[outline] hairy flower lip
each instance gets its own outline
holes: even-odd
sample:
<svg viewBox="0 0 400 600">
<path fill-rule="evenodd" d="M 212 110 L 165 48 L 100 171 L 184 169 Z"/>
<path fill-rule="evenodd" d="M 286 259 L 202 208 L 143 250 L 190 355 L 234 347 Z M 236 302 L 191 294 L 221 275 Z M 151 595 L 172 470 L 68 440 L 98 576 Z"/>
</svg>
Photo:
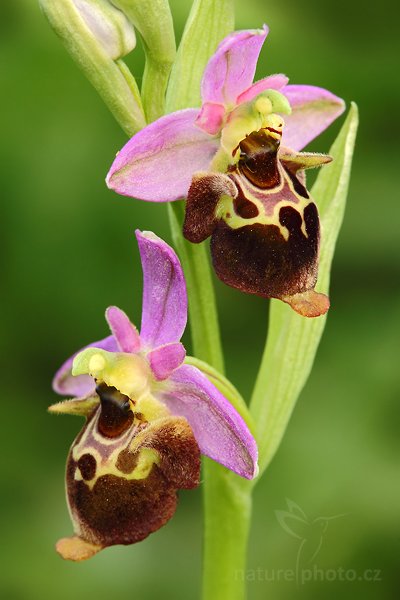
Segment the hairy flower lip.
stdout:
<svg viewBox="0 0 400 600">
<path fill-rule="evenodd" d="M 310 154 L 293 153 L 287 155 L 288 163 L 279 157 L 279 141 L 266 130 L 251 133 L 241 145 L 242 152 L 238 164 L 226 173 L 197 173 L 188 194 L 183 232 L 185 238 L 194 243 L 199 243 L 211 236 L 211 254 L 216 275 L 225 283 L 243 292 L 257 295 L 266 298 L 277 298 L 289 304 L 296 312 L 306 317 L 318 317 L 329 309 L 329 298 L 314 291 L 317 282 L 320 229 L 317 208 L 301 180 L 296 178 L 296 169 L 325 164 L 320 155 L 314 155 L 314 163 Z"/>
<path fill-rule="evenodd" d="M 245 478 L 252 479 L 257 471 L 257 445 L 246 424 L 233 407 L 197 368 L 183 364 L 185 357 L 185 352 L 180 340 L 186 325 L 187 315 L 187 302 L 186 287 L 183 272 L 176 254 L 166 243 L 151 232 L 136 232 L 143 268 L 143 308 L 140 335 L 125 313 L 116 307 L 109 307 L 106 312 L 106 317 L 112 331 L 112 335 L 86 347 L 85 352 L 94 347 L 112 354 L 126 353 L 143 357 L 148 365 L 151 376 L 149 380 L 150 392 L 156 400 L 164 404 L 172 415 L 185 417 L 193 431 L 202 452 Z M 94 394 L 96 383 L 88 376 L 80 374 L 77 378 L 71 377 L 71 369 L 75 354 L 57 372 L 52 385 L 57 393 L 81 398 L 83 402 Z M 127 391 L 114 385 L 122 394 Z M 62 402 L 57 410 L 62 413 Z"/>
</svg>

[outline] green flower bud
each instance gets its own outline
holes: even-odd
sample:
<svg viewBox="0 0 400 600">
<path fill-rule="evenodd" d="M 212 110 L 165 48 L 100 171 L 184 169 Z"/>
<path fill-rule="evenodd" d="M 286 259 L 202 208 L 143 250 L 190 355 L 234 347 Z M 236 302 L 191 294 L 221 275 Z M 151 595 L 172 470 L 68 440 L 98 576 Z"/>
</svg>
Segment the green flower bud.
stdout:
<svg viewBox="0 0 400 600">
<path fill-rule="evenodd" d="M 119 10 L 106 0 L 72 0 L 79 14 L 97 42 L 102 46 L 104 50 L 114 61 L 128 54 L 136 46 L 136 36 L 132 25 L 122 11 Z"/>
<path fill-rule="evenodd" d="M 136 39 L 132 24 L 122 12 L 107 0 L 39 0 L 43 12 L 69 52 L 101 96 L 119 123 L 128 134 L 132 135 L 146 125 L 139 92 L 135 80 L 127 67 L 120 59 L 135 47 Z"/>
</svg>

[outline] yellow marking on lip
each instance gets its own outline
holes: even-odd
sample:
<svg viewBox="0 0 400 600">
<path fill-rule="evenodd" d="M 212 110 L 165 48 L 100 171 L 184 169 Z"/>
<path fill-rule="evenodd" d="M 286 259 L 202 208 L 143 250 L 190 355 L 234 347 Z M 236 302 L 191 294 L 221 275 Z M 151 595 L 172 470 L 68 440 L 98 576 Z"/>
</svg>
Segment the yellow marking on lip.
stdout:
<svg viewBox="0 0 400 600">
<path fill-rule="evenodd" d="M 291 207 L 298 211 L 302 219 L 301 229 L 305 237 L 309 237 L 305 231 L 304 214 L 304 209 L 309 200 L 299 205 L 289 201 L 281 200 L 275 206 L 272 215 L 266 215 L 263 207 L 260 201 L 252 197 L 250 201 L 257 205 L 259 209 L 259 215 L 253 218 L 245 219 L 235 213 L 233 199 L 227 196 L 223 196 L 217 206 L 216 217 L 224 220 L 231 229 L 238 229 L 242 227 L 256 224 L 267 225 L 276 225 L 279 229 L 286 242 L 289 238 L 289 230 L 280 223 L 279 216 L 280 209 L 284 207 Z"/>
<path fill-rule="evenodd" d="M 83 477 L 76 477 L 76 471 L 74 478 L 77 481 L 82 480 L 88 488 L 92 491 L 96 483 L 102 476 L 113 475 L 117 477 L 128 481 L 141 480 L 146 479 L 149 475 L 153 466 L 160 464 L 160 456 L 157 451 L 151 448 L 144 447 L 139 450 L 139 455 L 137 464 L 131 473 L 124 473 L 117 468 L 116 465 L 120 452 L 125 448 L 119 448 L 115 456 L 113 455 L 113 461 L 109 459 L 106 463 L 100 464 L 96 460 L 96 472 L 94 477 L 89 480 L 84 480 Z M 92 454 L 93 450 L 92 448 L 92 452 L 84 452 L 84 454 L 88 453 Z"/>
<path fill-rule="evenodd" d="M 102 436 L 96 431 L 96 427 L 99 415 L 96 415 L 88 425 L 86 430 L 77 444 L 72 449 L 72 458 L 76 463 L 84 455 L 89 454 L 95 459 L 96 465 L 96 469 L 95 476 L 90 480 L 85 480 L 76 476 L 78 470 L 82 476 L 78 465 L 74 474 L 74 479 L 77 481 L 83 480 L 86 485 L 92 490 L 97 480 L 104 475 L 113 475 L 128 480 L 138 480 L 145 479 L 149 474 L 153 465 L 160 463 L 160 457 L 157 451 L 151 448 L 143 447 L 137 450 L 137 445 L 146 433 L 145 428 L 138 434 L 134 428 L 129 429 L 119 438 L 114 438 L 110 444 L 109 439 Z M 132 472 L 128 474 L 121 472 L 116 466 L 121 451 L 129 448 L 133 452 L 139 451 L 138 461 L 136 466 Z M 90 437 L 93 437 L 93 442 L 101 443 L 106 451 L 113 445 L 115 446 L 108 456 L 103 456 L 99 450 L 93 446 Z"/>
<path fill-rule="evenodd" d="M 76 467 L 74 474 L 74 480 L 79 481 L 83 480 L 83 477 L 79 467 Z"/>
<path fill-rule="evenodd" d="M 304 210 L 305 206 L 311 202 L 313 202 L 312 197 L 311 199 L 310 195 L 308 199 L 304 198 L 297 193 L 294 187 L 293 181 L 291 179 L 287 174 L 288 173 L 284 172 L 284 176 L 289 188 L 292 192 L 299 200 L 303 210 L 302 217 L 301 231 L 306 238 L 308 238 L 308 235 L 306 229 L 304 217 Z"/>
<path fill-rule="evenodd" d="M 157 451 L 151 448 L 141 448 L 139 456 L 138 463 L 134 470 L 129 475 L 125 475 L 125 478 L 129 480 L 138 480 L 147 478 L 154 464 L 160 464 L 160 456 Z"/>
<path fill-rule="evenodd" d="M 311 197 L 305 198 L 299 195 L 295 190 L 292 181 L 283 168 L 280 166 L 281 181 L 278 187 L 268 190 L 262 190 L 252 184 L 243 176 L 233 173 L 232 177 L 235 182 L 243 188 L 245 198 L 257 206 L 259 213 L 256 217 L 245 219 L 236 213 L 234 209 L 234 199 L 227 195 L 222 195 L 217 205 L 215 214 L 217 219 L 223 219 L 230 228 L 237 229 L 249 225 L 259 224 L 264 225 L 274 225 L 278 227 L 286 242 L 289 238 L 289 230 L 279 222 L 279 212 L 282 207 L 291 207 L 298 211 L 302 219 L 301 230 L 305 238 L 308 238 L 305 225 L 304 214 L 304 209 L 313 201 Z M 253 193 L 262 194 L 270 197 L 281 191 L 286 183 L 297 202 L 283 199 L 276 202 L 272 214 L 266 214 L 262 201 Z"/>
<path fill-rule="evenodd" d="M 236 214 L 234 207 L 234 203 L 233 199 L 227 196 L 223 196 L 219 202 L 217 207 L 216 216 L 224 220 L 231 229 L 238 229 L 245 226 L 249 226 L 257 224 L 266 225 L 276 225 L 279 229 L 286 242 L 289 238 L 289 232 L 286 227 L 283 227 L 279 221 L 279 210 L 284 206 L 293 206 L 293 203 L 289 203 L 282 201 L 277 204 L 274 208 L 274 213 L 271 215 L 265 215 L 264 206 L 262 208 L 257 216 L 252 218 L 246 219 Z M 256 204 L 260 210 L 260 203 L 252 198 L 251 201 Z"/>
</svg>

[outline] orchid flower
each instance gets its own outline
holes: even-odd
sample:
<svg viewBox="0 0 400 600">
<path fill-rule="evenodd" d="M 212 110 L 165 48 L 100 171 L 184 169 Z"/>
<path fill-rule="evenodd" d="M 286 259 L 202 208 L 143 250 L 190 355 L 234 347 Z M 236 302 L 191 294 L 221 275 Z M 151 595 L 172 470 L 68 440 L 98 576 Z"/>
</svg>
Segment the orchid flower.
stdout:
<svg viewBox="0 0 400 600">
<path fill-rule="evenodd" d="M 307 85 L 289 85 L 287 77 L 279 73 L 253 83 L 258 57 L 269 29 L 265 26 L 262 30 L 238 31 L 224 39 L 206 67 L 201 84 L 202 107 L 182 110 L 164 116 L 135 135 L 118 154 L 107 177 L 108 186 L 121 194 L 148 201 L 167 202 L 187 197 L 186 213 L 183 232 L 188 240 L 198 243 L 211 236 L 211 250 L 215 271 L 222 281 L 245 292 L 282 299 L 303 316 L 319 316 L 329 309 L 329 298 L 314 291 L 317 279 L 320 231 L 317 208 L 305 186 L 304 169 L 324 165 L 332 159 L 325 155 L 299 152 L 302 148 L 328 127 L 345 110 L 343 101 L 325 89 Z"/>
<path fill-rule="evenodd" d="M 162 240 L 152 233 L 136 231 L 144 277 L 142 321 L 140 335 L 125 313 L 117 307 L 109 307 L 105 313 L 112 335 L 86 347 L 65 362 L 55 375 L 53 386 L 57 393 L 74 397 L 49 407 L 51 412 L 76 414 L 86 416 L 86 424 L 73 443 L 68 457 L 66 475 L 67 497 L 76 536 L 60 539 L 56 549 L 65 559 L 84 560 L 109 545 L 134 543 L 143 539 L 166 523 L 176 511 L 178 489 L 195 487 L 199 484 L 200 451 L 245 478 L 252 479 L 257 472 L 257 449 L 255 441 L 244 421 L 229 402 L 198 368 L 185 363 L 185 350 L 180 341 L 187 322 L 187 296 L 183 272 L 175 252 Z"/>
</svg>

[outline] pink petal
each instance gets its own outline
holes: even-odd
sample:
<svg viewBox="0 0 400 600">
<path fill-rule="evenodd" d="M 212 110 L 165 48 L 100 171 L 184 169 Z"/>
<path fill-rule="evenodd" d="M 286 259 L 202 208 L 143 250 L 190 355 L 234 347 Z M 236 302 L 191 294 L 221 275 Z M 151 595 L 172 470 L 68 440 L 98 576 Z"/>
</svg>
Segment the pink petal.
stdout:
<svg viewBox="0 0 400 600">
<path fill-rule="evenodd" d="M 182 344 L 178 342 L 179 343 L 171 343 L 157 348 L 148 353 L 147 357 L 150 363 L 151 368 L 154 375 L 157 380 L 163 380 L 168 378 L 172 373 L 175 370 L 183 363 L 186 355 L 186 351 Z"/>
<path fill-rule="evenodd" d="M 185 196 L 189 187 L 193 172 L 200 170 L 207 170 L 218 147 L 218 142 L 197 127 L 194 123 L 199 113 L 199 109 L 186 109 L 162 117 L 133 136 L 117 155 L 106 178 L 107 186 L 120 194 L 148 201 L 159 202 L 164 202 L 176 200 Z"/>
<path fill-rule="evenodd" d="M 223 120 L 225 115 L 225 108 L 222 104 L 210 103 L 204 103 L 201 109 L 200 113 L 195 122 L 196 126 L 200 128 L 208 133 L 212 135 L 216 135 L 220 130 L 223 124 Z"/>
<path fill-rule="evenodd" d="M 252 30 L 235 32 L 224 39 L 218 47 L 216 52 L 208 63 L 203 76 L 201 88 L 203 103 L 209 102 L 235 105 L 239 95 L 249 88 L 253 81 L 258 58 L 261 48 L 268 33 L 268 28 L 265 24 L 262 30 Z"/>
<path fill-rule="evenodd" d="M 237 99 L 237 104 L 239 104 L 253 100 L 254 98 L 262 92 L 268 89 L 274 89 L 279 91 L 285 86 L 286 86 L 289 80 L 285 75 L 281 74 L 275 74 L 258 81 L 252 85 L 240 95 Z"/>
<path fill-rule="evenodd" d="M 95 384 L 93 378 L 87 375 L 72 376 L 71 372 L 73 360 L 78 353 L 87 348 L 94 346 L 111 352 L 115 352 L 119 351 L 119 347 L 113 335 L 108 337 L 100 341 L 94 342 L 77 351 L 61 366 L 54 376 L 52 384 L 53 390 L 60 395 L 67 395 L 73 397 L 85 397 L 95 392 Z"/>
<path fill-rule="evenodd" d="M 106 309 L 106 318 L 112 333 L 118 344 L 119 348 L 122 352 L 135 353 L 140 350 L 140 338 L 137 330 L 123 311 L 117 307 L 113 306 Z"/>
<path fill-rule="evenodd" d="M 166 404 L 173 414 L 186 417 L 193 431 L 202 453 L 219 462 L 231 470 L 248 479 L 253 478 L 257 471 L 257 459 L 258 453 L 256 443 L 245 422 L 230 403 L 206 377 L 195 367 L 188 365 L 183 365 L 172 374 L 168 381 L 169 387 L 167 391 L 158 392 L 160 399 Z"/>
<path fill-rule="evenodd" d="M 169 343 L 179 341 L 185 328 L 187 319 L 187 299 L 185 279 L 179 260 L 172 248 L 152 232 L 141 232 L 137 229 L 136 233 L 142 264 L 144 282 L 143 287 L 142 320 L 140 336 L 142 344 L 150 350 Z"/>
<path fill-rule="evenodd" d="M 313 86 L 303 85 L 288 85 L 280 91 L 288 98 L 292 108 L 292 115 L 284 115 L 285 125 L 282 138 L 282 145 L 296 150 L 300 150 L 321 133 L 337 118 L 342 114 L 345 109 L 345 104 L 343 100 L 325 89 Z"/>
</svg>

